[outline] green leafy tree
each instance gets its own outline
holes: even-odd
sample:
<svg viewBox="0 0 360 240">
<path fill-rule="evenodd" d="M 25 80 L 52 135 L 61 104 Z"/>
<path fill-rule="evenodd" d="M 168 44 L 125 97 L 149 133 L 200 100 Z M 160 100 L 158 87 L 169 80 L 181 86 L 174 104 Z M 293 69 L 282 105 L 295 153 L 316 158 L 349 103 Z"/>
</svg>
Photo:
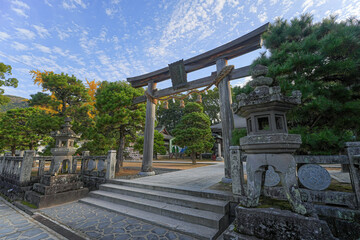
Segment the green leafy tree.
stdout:
<svg viewBox="0 0 360 240">
<path fill-rule="evenodd" d="M 95 106 L 98 112 L 98 115 L 96 120 L 97 128 L 105 136 L 115 137 L 118 147 L 117 153 L 116 172 L 118 172 L 123 165 L 125 146 L 131 142 L 136 140 L 136 133 L 144 128 L 145 120 L 145 104 L 140 104 L 134 105 L 132 102 L 134 98 L 143 95 L 143 89 L 137 89 L 133 88 L 126 82 L 119 81 L 117 82 L 103 82 L 96 92 L 96 102 Z"/>
<path fill-rule="evenodd" d="M 154 145 L 153 154 L 155 157 L 155 159 L 157 159 L 157 155 L 160 154 L 166 154 L 166 148 L 164 145 L 164 136 L 156 130 L 154 132 Z M 139 136 L 136 141 L 135 146 L 134 144 L 134 149 L 138 151 L 142 154 L 143 152 L 144 140 L 144 136 Z"/>
<path fill-rule="evenodd" d="M 184 111 L 184 115 L 181 119 L 179 124 L 178 124 L 173 132 L 175 136 L 174 144 L 178 145 L 182 147 L 187 147 L 187 151 L 190 152 L 191 157 L 193 164 L 196 164 L 196 153 L 202 153 L 208 151 L 210 151 L 213 146 L 214 140 L 211 133 L 209 117 L 203 112 L 203 108 L 200 104 L 192 102 L 187 104 Z"/>
<path fill-rule="evenodd" d="M 3 148 L 7 148 L 11 150 L 13 156 L 15 153 L 15 149 L 28 149 L 32 150 L 37 148 L 41 144 L 47 144 L 51 140 L 50 133 L 52 131 L 59 128 L 60 122 L 61 122 L 59 118 L 55 118 L 47 114 L 43 111 L 35 108 L 21 108 L 13 109 L 8 111 L 1 116 L 0 123 L 0 141 Z"/>
<path fill-rule="evenodd" d="M 157 107 L 156 114 L 156 118 L 158 122 L 158 125 L 165 126 L 168 131 L 172 134 L 172 132 L 180 121 L 180 120 L 183 115 L 184 109 L 180 107 L 180 100 L 175 99 L 177 100 L 169 100 L 168 103 L 168 109 L 163 108 L 164 104 L 158 104 Z"/>
<path fill-rule="evenodd" d="M 231 143 L 233 146 L 240 145 L 240 138 L 245 137 L 247 134 L 247 130 L 243 128 L 241 129 L 234 129 L 232 132 L 232 136 Z"/>
<path fill-rule="evenodd" d="M 74 76 L 70 76 L 67 74 L 62 73 L 60 74 L 51 73 L 43 73 L 41 76 L 42 80 L 40 84 L 44 91 L 51 91 L 51 97 L 47 94 L 39 94 L 32 95 L 30 102 L 32 106 L 43 105 L 47 101 L 50 106 L 55 110 L 58 111 L 61 116 L 65 116 L 68 108 L 72 108 L 80 106 L 86 102 L 90 101 L 90 97 L 86 88 L 82 81 L 78 79 Z"/>
<path fill-rule="evenodd" d="M 9 65 L 7 65 L 1 62 L 0 63 L 0 87 L 4 86 L 8 87 L 12 87 L 16 88 L 18 85 L 18 80 L 15 78 L 8 78 L 6 77 L 12 75 L 12 71 L 11 73 L 12 67 Z M 7 103 L 11 100 L 2 94 L 4 94 L 4 91 L 1 87 L 0 89 L 0 105 L 2 105 Z"/>
<path fill-rule="evenodd" d="M 92 155 L 106 155 L 109 150 L 116 149 L 117 147 L 116 135 L 114 134 L 116 136 L 111 136 L 111 134 L 109 133 L 105 135 L 101 133 L 101 128 L 99 131 L 96 127 L 91 129 L 92 133 L 90 134 L 89 135 L 89 140 L 85 140 L 83 144 L 80 148 L 78 148 L 76 153 L 82 154 L 82 151 L 90 151 L 91 156 Z"/>
<path fill-rule="evenodd" d="M 218 88 L 213 88 L 215 89 L 209 90 L 205 93 L 201 93 L 202 99 L 202 104 L 204 108 L 204 113 L 210 118 L 211 124 L 216 124 L 220 122 L 221 121 L 220 116 L 220 107 L 219 96 L 219 92 Z"/>
<path fill-rule="evenodd" d="M 73 129 L 75 132 L 82 133 L 82 138 L 84 139 L 89 138 L 90 131 L 95 125 L 95 120 L 93 114 L 95 110 L 88 90 L 85 86 L 82 81 L 73 76 L 63 73 L 59 74 L 53 74 L 55 73 L 45 71 L 44 73 L 36 72 L 35 77 L 36 75 L 35 83 L 41 85 L 44 91 L 49 91 L 50 94 L 39 92 L 33 95 L 30 95 L 29 105 L 43 110 L 54 115 L 62 117 L 68 116 L 73 119 Z"/>
<path fill-rule="evenodd" d="M 156 114 L 159 125 L 165 126 L 167 130 L 171 133 L 175 128 L 178 123 L 179 123 L 181 118 L 184 114 L 184 109 L 180 107 L 180 99 L 168 100 L 168 109 L 163 108 L 164 104 L 158 104 Z M 205 115 L 208 115 L 212 124 L 220 123 L 220 115 L 219 96 L 219 92 L 217 88 L 201 93 L 202 101 L 201 105 L 203 106 Z M 197 100 L 198 94 L 193 94 L 183 100 L 186 105 L 189 102 L 194 102 Z"/>
<path fill-rule="evenodd" d="M 269 30 L 263 37 L 265 46 L 271 54 L 264 54 L 253 63 L 269 66 L 268 76 L 274 78 L 274 84 L 279 84 L 285 94 L 290 94 L 292 90 L 302 90 L 302 104 L 291 111 L 288 115 L 289 126 L 292 133 L 298 133 L 302 135 L 303 143 L 299 153 L 306 154 L 338 154 L 343 147 L 343 142 L 359 138 L 360 120 L 360 25 L 358 20 L 353 19 L 343 22 L 337 22 L 334 16 L 315 24 L 311 15 L 303 15 L 290 21 L 279 19 L 271 25 Z"/>
</svg>

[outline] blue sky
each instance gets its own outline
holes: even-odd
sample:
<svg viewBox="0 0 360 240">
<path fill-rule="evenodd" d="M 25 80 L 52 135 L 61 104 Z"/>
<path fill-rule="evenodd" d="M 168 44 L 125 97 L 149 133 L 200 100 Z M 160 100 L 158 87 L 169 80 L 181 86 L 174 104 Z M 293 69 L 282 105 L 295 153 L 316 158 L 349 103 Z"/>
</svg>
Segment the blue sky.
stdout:
<svg viewBox="0 0 360 240">
<path fill-rule="evenodd" d="M 82 0 L 0 0 L 0 61 L 13 67 L 13 76 L 19 80 L 18 88 L 5 88 L 5 94 L 27 97 L 42 90 L 34 84 L 29 71 L 34 69 L 68 73 L 82 80 L 113 81 L 122 80 L 162 68 L 175 61 L 192 57 L 235 39 L 268 22 L 273 22 L 276 17 L 290 19 L 305 12 L 312 13 L 316 22 L 332 14 L 337 14 L 340 21 L 352 16 L 360 16 L 360 5 L 358 0 L 308 0 L 304 1 L 290 0 L 261 0 L 253 1 L 231 0 L 125 0 L 90 1 Z M 238 58 L 229 62 L 237 67 L 247 66 L 263 49 Z M 188 75 L 189 80 L 209 75 L 216 67 L 210 68 Z M 158 88 L 170 87 L 170 81 L 158 84 Z M 245 79 L 232 82 L 240 85 Z"/>
</svg>

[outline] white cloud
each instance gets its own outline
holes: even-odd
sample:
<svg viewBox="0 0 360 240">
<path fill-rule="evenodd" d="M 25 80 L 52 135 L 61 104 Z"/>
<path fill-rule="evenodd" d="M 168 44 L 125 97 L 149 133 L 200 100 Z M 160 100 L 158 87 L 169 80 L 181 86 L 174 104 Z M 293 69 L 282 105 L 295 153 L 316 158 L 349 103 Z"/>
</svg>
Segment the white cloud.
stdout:
<svg viewBox="0 0 360 240">
<path fill-rule="evenodd" d="M 314 4 L 313 0 L 306 0 L 302 5 L 303 10 L 302 11 L 303 13 L 307 11 L 308 9 L 314 5 Z"/>
<path fill-rule="evenodd" d="M 11 47 L 12 47 L 17 50 L 21 51 L 28 50 L 28 47 L 25 45 L 21 43 L 17 42 L 13 42 L 11 45 Z"/>
<path fill-rule="evenodd" d="M 267 14 L 268 13 L 264 12 L 258 15 L 258 19 L 259 19 L 261 23 L 265 22 L 268 18 Z"/>
<path fill-rule="evenodd" d="M 42 52 L 49 54 L 51 53 L 51 49 L 48 47 L 44 46 L 40 44 L 35 43 L 34 46 L 39 50 Z"/>
<path fill-rule="evenodd" d="M 65 51 L 58 47 L 54 47 L 53 50 L 53 52 L 60 55 L 64 57 L 68 55 L 68 51 Z"/>
<path fill-rule="evenodd" d="M 66 9 L 74 9 L 78 7 L 79 6 L 83 8 L 83 9 L 87 8 L 87 5 L 81 0 L 64 0 L 62 3 L 63 8 Z"/>
<path fill-rule="evenodd" d="M 279 0 L 270 0 L 270 5 L 272 6 L 276 4 Z"/>
<path fill-rule="evenodd" d="M 13 1 L 11 1 L 11 4 L 15 5 L 20 8 L 26 9 L 30 9 L 29 5 L 28 5 L 25 3 L 21 1 L 17 0 Z"/>
<path fill-rule="evenodd" d="M 235 81 L 231 82 L 232 87 L 238 86 L 239 87 L 244 87 L 248 82 L 252 80 L 252 77 L 250 76 L 237 80 L 233 80 Z"/>
<path fill-rule="evenodd" d="M 60 31 L 58 31 L 58 38 L 59 36 L 60 40 L 63 40 L 69 37 L 70 35 L 64 32 Z"/>
<path fill-rule="evenodd" d="M 50 35 L 50 34 L 47 29 L 41 26 L 35 25 L 32 26 L 36 29 L 36 30 L 38 34 L 41 38 L 49 37 Z"/>
<path fill-rule="evenodd" d="M 25 3 L 21 1 L 17 0 L 13 1 L 11 1 L 11 10 L 14 11 L 17 15 L 22 16 L 26 18 L 28 18 L 28 16 L 25 12 L 25 11 L 30 9 L 29 5 L 28 5 Z"/>
<path fill-rule="evenodd" d="M 325 4 L 326 2 L 326 0 L 319 0 L 316 5 L 318 7 Z"/>
<path fill-rule="evenodd" d="M 167 25 L 162 27 L 161 37 L 157 40 L 153 36 L 148 40 L 149 44 L 146 50 L 147 57 L 156 58 L 163 61 L 167 59 L 160 59 L 164 57 L 171 58 L 176 50 L 173 49 L 181 43 L 182 50 L 190 47 L 200 41 L 208 37 L 213 35 L 216 30 L 216 27 L 226 24 L 225 20 L 227 21 L 228 17 L 225 11 L 229 8 L 224 7 L 228 4 L 225 0 L 218 1 L 210 0 L 204 1 L 196 0 L 190 1 L 182 0 L 173 8 L 175 9 L 170 18 Z M 233 1 L 228 5 L 238 4 Z M 156 25 L 153 29 L 159 29 Z"/>
<path fill-rule="evenodd" d="M 20 36 L 20 37 L 28 39 L 34 39 L 36 35 L 35 34 L 35 33 L 27 29 L 21 28 L 15 28 Z"/>
<path fill-rule="evenodd" d="M 11 38 L 11 36 L 5 32 L 0 32 L 0 40 L 5 40 Z"/>
<path fill-rule="evenodd" d="M 12 10 L 17 14 L 26 18 L 28 18 L 28 15 L 26 14 L 24 9 L 17 8 L 13 7 L 11 7 L 11 11 Z"/>
<path fill-rule="evenodd" d="M 217 14 L 218 18 L 222 20 L 223 18 L 222 14 L 221 16 L 221 11 L 223 10 L 226 0 L 220 0 L 216 1 L 216 6 L 215 4 L 214 12 Z"/>
<path fill-rule="evenodd" d="M 109 16 L 113 16 L 115 12 L 115 10 L 110 8 L 106 8 L 105 11 L 105 13 Z"/>
<path fill-rule="evenodd" d="M 252 6 L 251 4 L 249 11 L 252 13 L 256 13 L 257 11 L 257 7 L 253 4 Z"/>
<path fill-rule="evenodd" d="M 45 4 L 51 7 L 53 7 L 53 5 L 51 3 L 52 0 L 45 0 L 45 2 L 44 0 Z"/>
</svg>

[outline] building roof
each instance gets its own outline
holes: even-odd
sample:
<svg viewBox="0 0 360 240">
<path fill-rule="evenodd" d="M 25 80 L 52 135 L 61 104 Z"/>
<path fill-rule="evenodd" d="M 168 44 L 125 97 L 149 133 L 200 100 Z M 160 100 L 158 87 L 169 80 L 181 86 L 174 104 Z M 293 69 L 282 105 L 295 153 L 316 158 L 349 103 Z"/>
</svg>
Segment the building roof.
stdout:
<svg viewBox="0 0 360 240">
<path fill-rule="evenodd" d="M 156 130 L 163 135 L 165 140 L 169 140 L 173 138 L 175 138 L 169 134 L 165 127 L 166 126 L 158 126 L 154 128 L 156 129 L 154 130 Z"/>
<path fill-rule="evenodd" d="M 246 119 L 235 114 L 234 115 L 234 128 L 237 129 L 242 128 L 246 128 Z M 220 123 L 212 125 L 210 128 L 211 128 L 212 132 L 221 132 L 222 130 L 222 126 L 221 121 Z"/>
</svg>

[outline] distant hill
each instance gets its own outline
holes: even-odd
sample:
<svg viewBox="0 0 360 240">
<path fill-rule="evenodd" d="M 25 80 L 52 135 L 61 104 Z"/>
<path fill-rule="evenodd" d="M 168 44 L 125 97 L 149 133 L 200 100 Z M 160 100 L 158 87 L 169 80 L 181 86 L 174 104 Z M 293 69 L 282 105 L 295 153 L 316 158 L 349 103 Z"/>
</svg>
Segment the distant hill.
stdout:
<svg viewBox="0 0 360 240">
<path fill-rule="evenodd" d="M 18 108 L 25 108 L 29 107 L 28 104 L 27 99 L 25 98 L 20 97 L 16 96 L 8 95 L 3 95 L 11 99 L 9 103 L 4 105 L 0 105 L 0 112 L 5 112 L 11 109 Z"/>
</svg>

